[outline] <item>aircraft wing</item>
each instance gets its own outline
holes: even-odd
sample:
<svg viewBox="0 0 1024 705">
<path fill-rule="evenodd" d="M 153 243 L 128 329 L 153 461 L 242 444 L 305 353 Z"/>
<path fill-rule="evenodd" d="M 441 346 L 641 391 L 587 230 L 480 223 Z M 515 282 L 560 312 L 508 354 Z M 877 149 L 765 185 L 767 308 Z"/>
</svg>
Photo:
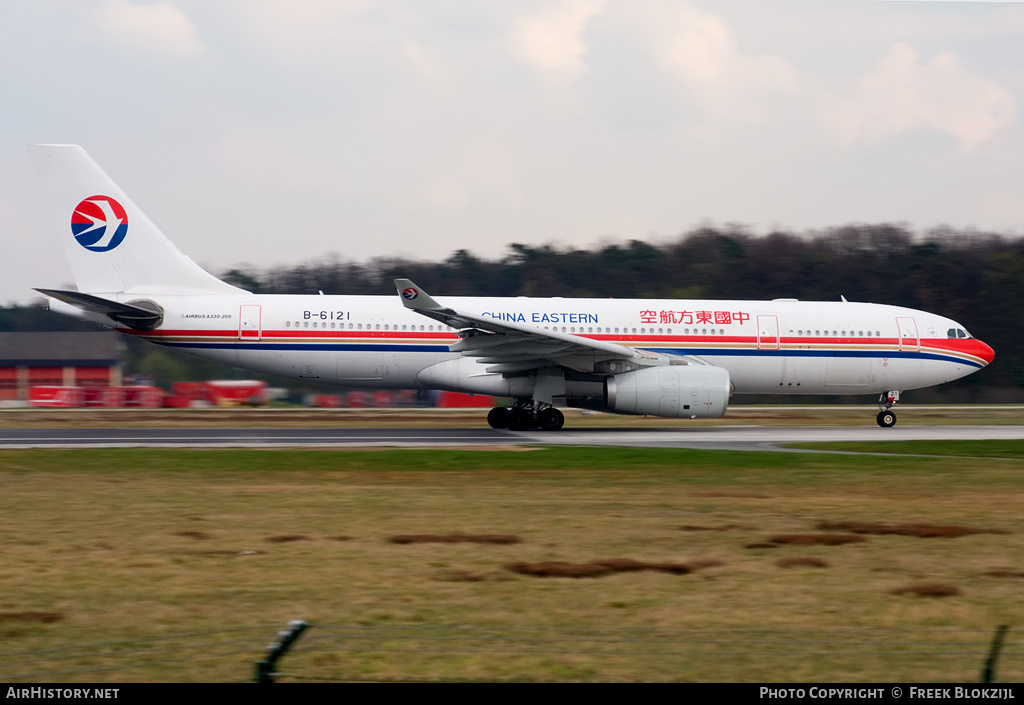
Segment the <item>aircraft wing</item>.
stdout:
<svg viewBox="0 0 1024 705">
<path fill-rule="evenodd" d="M 478 358 L 478 362 L 489 365 L 486 372 L 499 373 L 515 373 L 557 365 L 585 372 L 600 372 L 601 363 L 613 360 L 628 360 L 639 366 L 667 364 L 668 360 L 662 355 L 611 343 L 454 310 L 438 303 L 421 288 L 408 279 L 396 279 L 395 284 L 405 307 L 459 330 L 460 340 L 449 347 L 452 352 L 459 352 L 464 356 Z"/>
</svg>

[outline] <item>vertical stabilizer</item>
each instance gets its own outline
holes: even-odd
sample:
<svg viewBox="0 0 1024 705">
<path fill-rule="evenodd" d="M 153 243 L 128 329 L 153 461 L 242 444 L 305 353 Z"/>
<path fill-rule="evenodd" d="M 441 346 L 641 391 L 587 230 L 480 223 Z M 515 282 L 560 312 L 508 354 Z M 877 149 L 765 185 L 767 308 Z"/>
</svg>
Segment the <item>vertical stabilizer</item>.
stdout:
<svg viewBox="0 0 1024 705">
<path fill-rule="evenodd" d="M 48 204 L 53 217 L 56 233 L 63 246 L 79 291 L 96 294 L 130 293 L 147 294 L 242 293 L 239 289 L 219 280 L 202 269 L 178 248 L 86 153 L 79 145 L 31 145 L 29 149 L 37 171 L 44 182 Z"/>
</svg>

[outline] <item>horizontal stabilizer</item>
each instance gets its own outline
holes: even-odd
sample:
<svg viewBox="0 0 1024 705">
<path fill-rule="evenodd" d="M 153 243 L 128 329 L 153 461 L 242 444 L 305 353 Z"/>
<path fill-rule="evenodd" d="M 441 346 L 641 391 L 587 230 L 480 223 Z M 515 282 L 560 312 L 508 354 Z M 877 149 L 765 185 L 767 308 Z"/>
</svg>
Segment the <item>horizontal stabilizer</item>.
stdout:
<svg viewBox="0 0 1024 705">
<path fill-rule="evenodd" d="M 37 288 L 36 291 L 86 312 L 103 315 L 134 330 L 147 331 L 155 329 L 162 322 L 163 310 L 156 304 L 149 301 L 136 301 L 129 303 L 122 303 L 75 291 L 46 289 Z"/>
</svg>

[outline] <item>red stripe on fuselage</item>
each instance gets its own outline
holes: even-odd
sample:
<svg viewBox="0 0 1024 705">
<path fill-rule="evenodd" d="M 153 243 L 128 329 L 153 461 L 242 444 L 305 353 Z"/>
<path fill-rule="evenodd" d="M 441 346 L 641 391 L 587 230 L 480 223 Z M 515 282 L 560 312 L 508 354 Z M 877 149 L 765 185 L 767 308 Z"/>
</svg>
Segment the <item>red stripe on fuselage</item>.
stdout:
<svg viewBox="0 0 1024 705">
<path fill-rule="evenodd" d="M 946 350 L 960 354 L 974 356 L 983 360 L 989 365 L 994 359 L 994 351 L 990 346 L 975 338 L 964 338 L 956 339 L 949 338 L 945 339 L 929 339 L 921 341 L 922 345 L 932 348 Z"/>
</svg>

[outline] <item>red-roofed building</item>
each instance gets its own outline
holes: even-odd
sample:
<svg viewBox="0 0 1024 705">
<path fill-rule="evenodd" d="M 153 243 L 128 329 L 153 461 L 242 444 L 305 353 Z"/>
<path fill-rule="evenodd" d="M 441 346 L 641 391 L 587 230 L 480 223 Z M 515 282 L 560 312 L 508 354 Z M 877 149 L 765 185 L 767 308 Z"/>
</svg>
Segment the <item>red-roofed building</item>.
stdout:
<svg viewBox="0 0 1024 705">
<path fill-rule="evenodd" d="M 0 337 L 0 400 L 28 401 L 30 387 L 40 386 L 83 387 L 118 387 L 122 385 L 121 352 L 124 344 L 115 332 L 1 332 Z"/>
</svg>

